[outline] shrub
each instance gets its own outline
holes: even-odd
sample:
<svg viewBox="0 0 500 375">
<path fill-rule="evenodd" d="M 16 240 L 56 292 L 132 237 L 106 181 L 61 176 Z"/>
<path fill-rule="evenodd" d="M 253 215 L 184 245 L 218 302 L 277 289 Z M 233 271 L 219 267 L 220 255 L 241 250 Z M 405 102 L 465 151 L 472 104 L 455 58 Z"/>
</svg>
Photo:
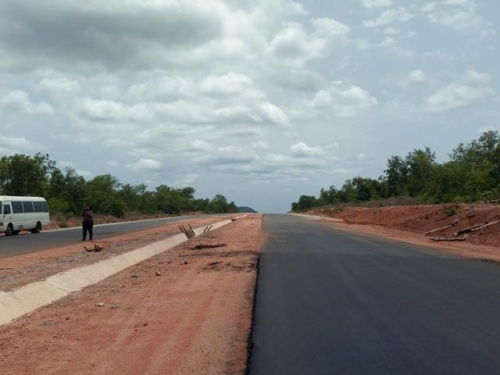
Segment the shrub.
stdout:
<svg viewBox="0 0 500 375">
<path fill-rule="evenodd" d="M 445 209 L 445 215 L 448 217 L 452 216 L 456 214 L 456 212 L 454 208 L 453 208 L 450 207 Z"/>
</svg>

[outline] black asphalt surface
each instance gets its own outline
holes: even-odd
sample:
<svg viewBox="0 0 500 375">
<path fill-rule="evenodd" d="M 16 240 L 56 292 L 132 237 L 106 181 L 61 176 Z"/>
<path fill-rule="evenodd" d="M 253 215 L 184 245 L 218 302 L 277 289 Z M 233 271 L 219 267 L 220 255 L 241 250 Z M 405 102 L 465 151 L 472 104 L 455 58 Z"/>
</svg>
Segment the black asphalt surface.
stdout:
<svg viewBox="0 0 500 375">
<path fill-rule="evenodd" d="M 326 225 L 291 215 L 265 215 L 264 220 L 264 231 L 267 237 L 260 263 L 256 298 L 255 317 L 249 375 L 359 374 L 500 374 L 500 265 L 460 258 L 413 246 L 335 230 Z"/>
<path fill-rule="evenodd" d="M 11 256 L 30 253 L 47 249 L 74 244 L 80 242 L 82 238 L 82 228 L 74 228 L 61 230 L 43 231 L 37 234 L 32 234 L 28 232 L 19 234 L 18 236 L 0 237 L 0 259 Z M 94 225 L 94 240 L 100 240 L 127 233 L 159 227 L 174 222 L 189 219 L 193 219 L 204 218 L 217 215 L 192 215 L 150 220 L 98 225 Z"/>
</svg>

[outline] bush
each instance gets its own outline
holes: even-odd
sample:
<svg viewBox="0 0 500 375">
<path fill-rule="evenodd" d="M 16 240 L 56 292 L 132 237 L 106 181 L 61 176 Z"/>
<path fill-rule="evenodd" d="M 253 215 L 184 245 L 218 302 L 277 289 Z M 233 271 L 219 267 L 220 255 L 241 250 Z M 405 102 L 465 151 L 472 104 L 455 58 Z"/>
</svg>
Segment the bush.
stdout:
<svg viewBox="0 0 500 375">
<path fill-rule="evenodd" d="M 454 208 L 453 208 L 450 207 L 445 209 L 445 215 L 448 217 L 452 216 L 456 214 L 456 212 Z"/>
<path fill-rule="evenodd" d="M 69 204 L 65 201 L 61 199 L 55 198 L 51 198 L 47 201 L 50 211 L 51 214 L 57 214 L 59 213 L 64 214 L 68 213 L 70 209 Z"/>
</svg>

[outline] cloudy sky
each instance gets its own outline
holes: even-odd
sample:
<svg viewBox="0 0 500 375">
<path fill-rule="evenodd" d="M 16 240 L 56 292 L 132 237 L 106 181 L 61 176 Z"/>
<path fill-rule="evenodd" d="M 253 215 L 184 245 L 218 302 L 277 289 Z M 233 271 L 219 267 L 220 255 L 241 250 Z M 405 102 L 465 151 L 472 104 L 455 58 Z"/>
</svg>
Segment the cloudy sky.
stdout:
<svg viewBox="0 0 500 375">
<path fill-rule="evenodd" d="M 109 172 L 123 183 L 146 184 L 152 189 L 163 183 L 176 188 L 194 186 L 197 198 L 210 198 L 219 193 L 239 205 L 250 206 L 262 212 L 286 212 L 301 194 L 318 195 L 321 187 L 341 186 L 345 180 L 357 176 L 378 178 L 392 155 L 404 156 L 414 149 L 430 147 L 442 163 L 459 143 L 477 139 L 483 131 L 500 129 L 499 28 L 500 1 L 494 0 L 160 0 L 0 0 L 0 155 L 47 153 L 59 168 L 71 167 L 87 179 Z"/>
</svg>

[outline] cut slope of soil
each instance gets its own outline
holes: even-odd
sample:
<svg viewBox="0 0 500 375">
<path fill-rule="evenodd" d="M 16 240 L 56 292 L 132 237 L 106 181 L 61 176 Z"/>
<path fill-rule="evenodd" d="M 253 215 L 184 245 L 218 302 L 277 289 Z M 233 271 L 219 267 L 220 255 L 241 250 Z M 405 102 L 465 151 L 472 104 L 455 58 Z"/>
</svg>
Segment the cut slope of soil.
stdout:
<svg viewBox="0 0 500 375">
<path fill-rule="evenodd" d="M 340 228 L 382 236 L 429 247 L 468 257 L 489 260 L 500 261 L 500 223 L 496 223 L 500 218 L 500 206 L 489 204 L 445 204 L 441 205 L 425 205 L 393 206 L 374 208 L 347 207 L 340 209 L 326 208 L 309 211 L 309 214 L 344 220 L 343 223 L 336 223 L 331 224 Z M 482 223 L 494 224 L 479 230 L 455 236 L 456 232 L 465 228 L 481 224 Z M 438 237 L 442 239 L 453 239 L 462 238 L 465 240 L 458 242 L 433 241 L 430 237 Z M 449 228 L 436 231 L 427 235 L 426 233 L 445 227 Z"/>
</svg>

